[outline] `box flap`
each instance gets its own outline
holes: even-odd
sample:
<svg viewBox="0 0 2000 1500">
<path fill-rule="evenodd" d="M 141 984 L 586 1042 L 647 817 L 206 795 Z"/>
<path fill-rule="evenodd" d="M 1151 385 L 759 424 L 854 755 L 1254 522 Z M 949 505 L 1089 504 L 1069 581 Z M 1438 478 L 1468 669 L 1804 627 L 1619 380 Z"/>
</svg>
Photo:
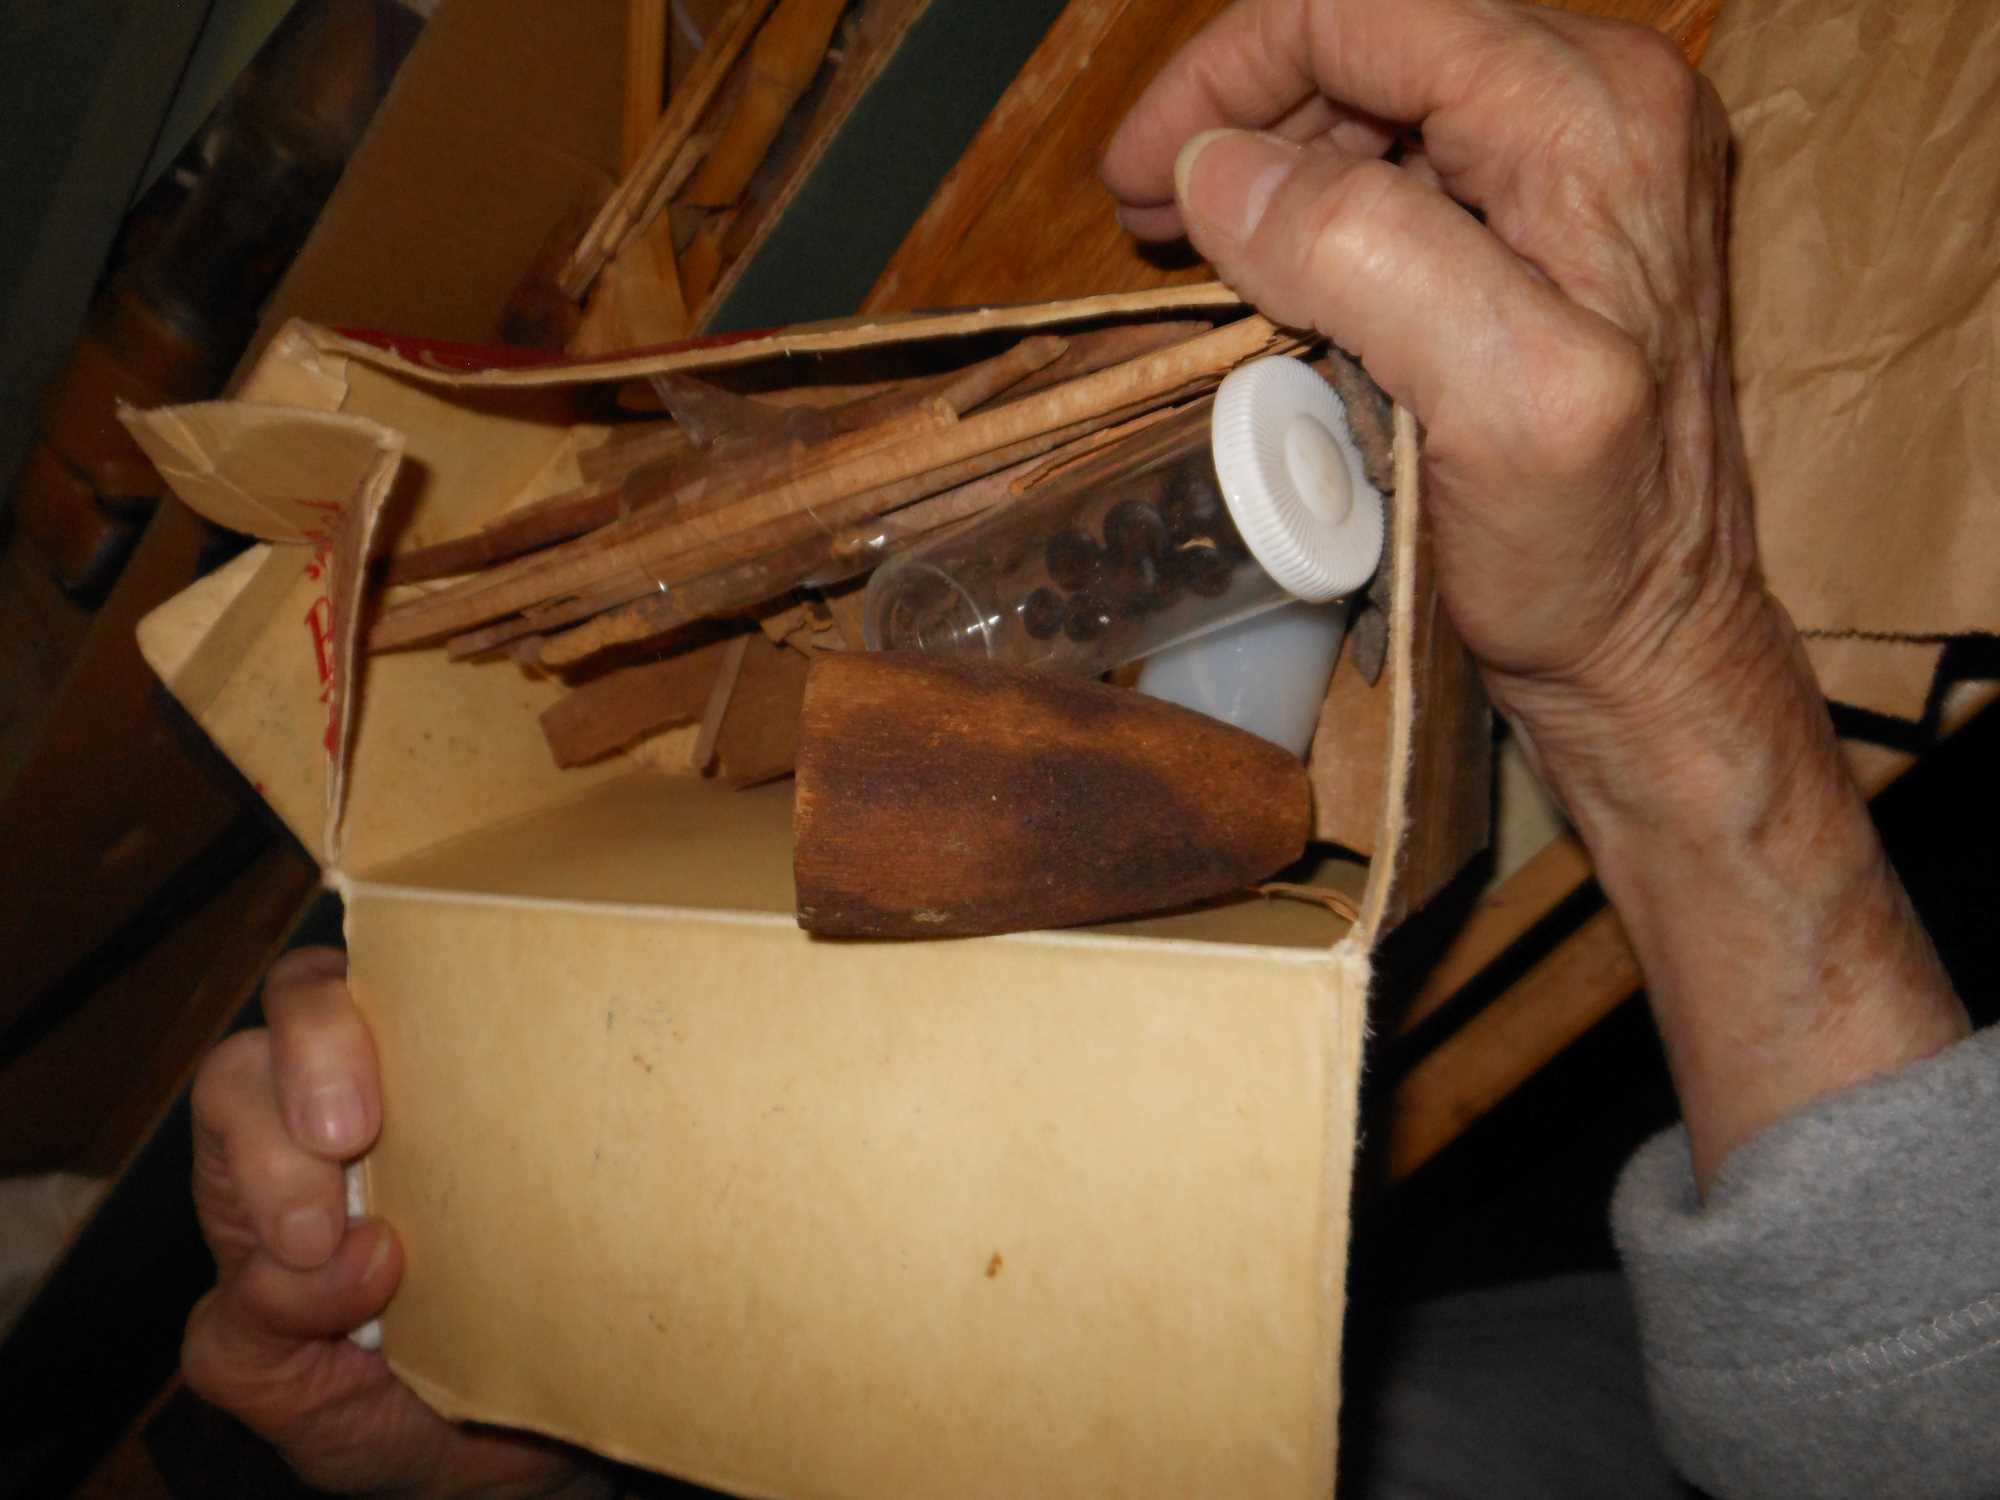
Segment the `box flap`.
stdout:
<svg viewBox="0 0 2000 1500">
<path fill-rule="evenodd" d="M 466 667 L 430 651 L 369 659 L 347 692 L 365 605 L 359 598 L 364 559 L 379 530 L 416 544 L 467 531 L 509 508 L 578 482 L 568 388 L 645 371 L 732 366 L 778 358 L 1236 304 L 1233 293 L 1210 286 L 1024 306 L 843 322 L 753 336 L 706 340 L 627 358 L 508 367 L 508 353 L 345 335 L 294 322 L 274 341 L 243 387 L 253 399 L 125 415 L 177 491 L 198 511 L 298 553 L 290 562 L 275 554 L 231 610 L 233 667 L 202 651 L 211 671 L 190 676 L 185 663 L 169 683 L 327 865 L 370 871 L 494 823 L 575 799 L 593 783 L 630 770 L 619 758 L 579 771 L 556 771 L 536 730 L 536 717 L 562 690 L 501 663 Z M 324 790 L 325 826 L 309 835 L 297 810 L 307 786 Z M 340 750 L 332 778 L 312 763 L 314 744 Z M 344 531 L 337 519 L 352 512 L 360 524 Z M 155 634 L 177 619 L 170 604 Z"/>
<path fill-rule="evenodd" d="M 145 413 L 127 410 L 120 415 L 162 475 L 183 499 L 208 519 L 264 540 L 310 550 L 304 576 L 320 586 L 303 615 L 325 717 L 319 743 L 327 763 L 318 846 L 326 863 L 336 864 L 356 695 L 352 690 L 366 565 L 377 523 L 402 458 L 401 435 L 364 418 L 239 402 L 212 402 Z"/>
<path fill-rule="evenodd" d="M 876 314 L 787 327 L 710 335 L 653 348 L 584 358 L 373 333 L 294 325 L 321 350 L 350 356 L 428 382 L 472 388 L 534 388 L 633 379 L 652 374 L 715 370 L 789 356 L 821 355 L 928 340 L 1028 330 L 1128 316 L 1145 317 L 1242 308 L 1242 298 L 1218 281 L 1184 287 L 1019 304 L 901 314 Z"/>
</svg>

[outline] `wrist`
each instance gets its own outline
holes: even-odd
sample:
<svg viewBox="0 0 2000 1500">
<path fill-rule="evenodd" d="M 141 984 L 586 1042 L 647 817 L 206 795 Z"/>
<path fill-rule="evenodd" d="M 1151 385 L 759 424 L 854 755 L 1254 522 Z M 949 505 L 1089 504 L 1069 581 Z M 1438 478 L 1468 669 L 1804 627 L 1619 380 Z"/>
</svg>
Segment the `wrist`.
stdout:
<svg viewBox="0 0 2000 1500">
<path fill-rule="evenodd" d="M 1655 658 L 1656 675 L 1640 691 L 1527 695 L 1501 704 L 1532 739 L 1545 775 L 1566 804 L 1639 960 L 1687 1121 L 1698 1183 L 1705 1187 L 1730 1149 L 1813 1100 L 1931 1054 L 1967 1034 L 1968 1022 L 1888 861 L 1845 762 L 1798 638 L 1782 608 L 1760 592 L 1682 641 L 1693 656 Z"/>
<path fill-rule="evenodd" d="M 1724 829 L 1774 831 L 1786 821 L 1773 816 L 1784 801 L 1823 810 L 1829 799 L 1860 805 L 1840 758 L 1825 706 L 1787 613 L 1758 585 L 1751 585 L 1681 626 L 1647 651 L 1627 651 L 1619 665 L 1559 680 L 1487 675 L 1487 685 L 1496 705 L 1520 734 L 1545 781 L 1600 860 L 1619 843 L 1687 837 L 1708 844 Z"/>
</svg>

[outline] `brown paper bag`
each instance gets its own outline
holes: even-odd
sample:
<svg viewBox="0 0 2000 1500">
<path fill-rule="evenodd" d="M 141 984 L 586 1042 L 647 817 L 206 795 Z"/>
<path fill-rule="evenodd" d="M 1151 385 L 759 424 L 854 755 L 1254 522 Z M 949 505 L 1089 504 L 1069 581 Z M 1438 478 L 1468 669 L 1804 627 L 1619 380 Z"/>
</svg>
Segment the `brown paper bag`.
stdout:
<svg viewBox="0 0 2000 1500">
<path fill-rule="evenodd" d="M 1804 631 L 1848 639 L 1812 653 L 1830 696 L 1913 717 L 1927 696 L 1940 636 L 2000 628 L 2000 218 L 2000 139 L 1993 108 L 2000 91 L 2000 9 L 1983 0 L 1912 4 L 1897 0 L 1732 0 L 1717 23 L 1705 68 L 1730 108 L 1736 148 L 1731 273 L 1740 410 L 1756 488 L 1759 538 L 1771 584 Z"/>
</svg>

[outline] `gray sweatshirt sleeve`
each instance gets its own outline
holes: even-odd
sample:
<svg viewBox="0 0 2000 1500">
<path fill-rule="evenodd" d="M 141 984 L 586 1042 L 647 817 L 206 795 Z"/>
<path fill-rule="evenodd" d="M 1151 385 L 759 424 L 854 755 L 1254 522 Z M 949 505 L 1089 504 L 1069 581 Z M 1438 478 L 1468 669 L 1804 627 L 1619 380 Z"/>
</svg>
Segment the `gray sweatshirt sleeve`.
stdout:
<svg viewBox="0 0 2000 1500">
<path fill-rule="evenodd" d="M 1649 1142 L 1627 1167 L 1613 1202 L 1614 1227 L 1637 1310 L 1656 1425 L 1669 1455 L 1689 1479 L 1725 1500 L 1810 1496 L 1944 1499 L 2000 1496 L 2000 1028 L 1989 1028 L 1945 1053 L 1832 1098 L 1759 1134 L 1727 1158 L 1705 1203 L 1696 1197 L 1684 1129 L 1676 1128 Z"/>
</svg>

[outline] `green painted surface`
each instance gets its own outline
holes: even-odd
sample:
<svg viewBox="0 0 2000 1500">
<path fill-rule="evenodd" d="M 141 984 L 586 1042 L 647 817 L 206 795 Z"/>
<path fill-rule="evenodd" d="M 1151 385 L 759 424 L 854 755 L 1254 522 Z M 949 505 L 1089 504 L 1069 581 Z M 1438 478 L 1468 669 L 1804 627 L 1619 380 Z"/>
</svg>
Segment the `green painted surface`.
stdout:
<svg viewBox="0 0 2000 1500">
<path fill-rule="evenodd" d="M 1062 9 L 1061 0 L 934 0 L 843 124 L 753 261 L 705 322 L 713 330 L 752 328 L 841 316 L 854 312 L 927 202 Z"/>
</svg>

